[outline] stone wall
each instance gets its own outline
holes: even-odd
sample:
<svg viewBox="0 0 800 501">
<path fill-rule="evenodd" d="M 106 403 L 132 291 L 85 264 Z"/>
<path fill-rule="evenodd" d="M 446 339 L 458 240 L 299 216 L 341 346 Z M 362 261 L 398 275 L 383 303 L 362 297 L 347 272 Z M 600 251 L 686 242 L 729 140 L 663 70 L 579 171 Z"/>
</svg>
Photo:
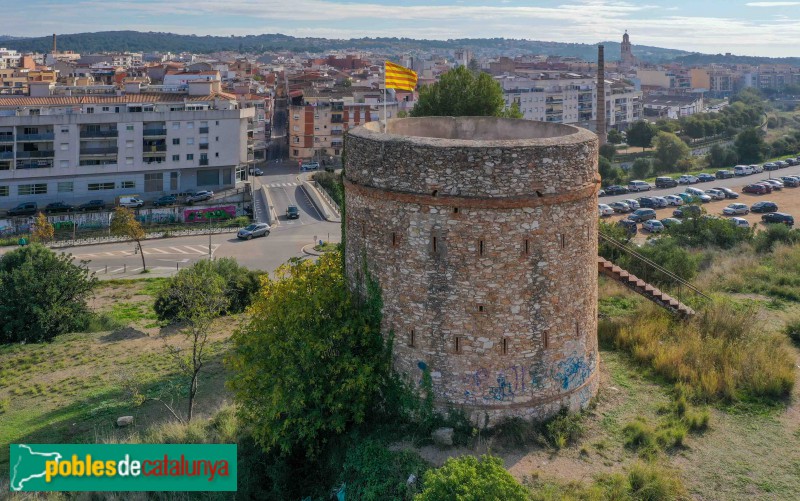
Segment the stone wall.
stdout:
<svg viewBox="0 0 800 501">
<path fill-rule="evenodd" d="M 379 132 L 379 123 L 360 127 L 348 133 L 345 193 L 347 275 L 355 288 L 363 288 L 364 264 L 382 286 L 384 306 L 383 333 L 394 332 L 394 368 L 417 382 L 426 368 L 431 372 L 438 407 L 462 406 L 477 423 L 512 416 L 545 418 L 565 406 L 575 411 L 585 405 L 597 391 L 597 188 L 597 137 L 587 131 L 568 126 L 518 120 L 487 118 L 427 118 L 389 120 L 389 134 Z"/>
</svg>

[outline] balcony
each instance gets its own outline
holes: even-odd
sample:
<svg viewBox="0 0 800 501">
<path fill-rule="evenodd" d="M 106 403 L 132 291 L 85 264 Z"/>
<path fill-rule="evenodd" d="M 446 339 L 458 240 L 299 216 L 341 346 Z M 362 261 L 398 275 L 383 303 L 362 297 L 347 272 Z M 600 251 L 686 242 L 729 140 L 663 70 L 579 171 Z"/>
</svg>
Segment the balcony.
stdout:
<svg viewBox="0 0 800 501">
<path fill-rule="evenodd" d="M 119 152 L 117 147 L 96 147 L 92 148 L 80 148 L 80 155 L 111 155 L 111 154 L 115 155 Z"/>
<path fill-rule="evenodd" d="M 200 159 L 199 161 L 199 165 L 202 166 L 208 166 L 209 164 L 209 160 L 207 159 Z"/>
<path fill-rule="evenodd" d="M 208 134 L 209 132 L 209 127 L 199 127 L 199 133 L 202 134 Z"/>
<path fill-rule="evenodd" d="M 143 137 L 147 137 L 166 136 L 167 131 L 166 128 L 149 128 L 147 129 L 143 129 Z"/>
<path fill-rule="evenodd" d="M 52 168 L 52 161 L 44 161 L 38 160 L 40 161 L 18 161 L 16 165 L 16 169 L 20 170 L 25 169 Z"/>
<path fill-rule="evenodd" d="M 86 130 L 80 132 L 80 139 L 97 138 L 107 138 L 118 137 L 118 132 L 117 128 L 112 130 Z"/>
<path fill-rule="evenodd" d="M 36 134 L 21 134 L 17 135 L 17 142 L 28 141 L 52 141 L 54 138 L 54 133 L 50 133 Z"/>
<path fill-rule="evenodd" d="M 12 135 L 0 135 L 0 143 L 13 143 L 14 141 L 14 139 Z"/>
<path fill-rule="evenodd" d="M 41 150 L 39 151 L 18 151 L 16 156 L 20 159 L 27 158 L 50 158 L 54 157 L 54 150 Z"/>
<path fill-rule="evenodd" d="M 343 130 L 339 129 L 332 129 L 330 133 L 335 136 L 339 136 L 343 134 Z"/>
<path fill-rule="evenodd" d="M 165 158 L 146 158 L 142 160 L 144 164 L 151 164 L 155 163 L 158 164 L 166 162 Z"/>
<path fill-rule="evenodd" d="M 145 144 L 144 146 L 143 144 L 143 150 L 142 150 L 144 154 L 153 153 L 164 153 L 168 150 L 166 145 L 149 145 Z"/>
<path fill-rule="evenodd" d="M 209 148 L 209 144 L 207 143 L 200 143 L 199 145 L 199 149 L 202 150 L 208 150 Z"/>
<path fill-rule="evenodd" d="M 331 117 L 331 123 L 343 123 L 342 115 L 338 114 L 333 114 Z"/>
<path fill-rule="evenodd" d="M 0 152 L 0 159 L 11 159 L 15 156 L 14 155 L 13 151 L 3 151 L 5 152 Z"/>
</svg>

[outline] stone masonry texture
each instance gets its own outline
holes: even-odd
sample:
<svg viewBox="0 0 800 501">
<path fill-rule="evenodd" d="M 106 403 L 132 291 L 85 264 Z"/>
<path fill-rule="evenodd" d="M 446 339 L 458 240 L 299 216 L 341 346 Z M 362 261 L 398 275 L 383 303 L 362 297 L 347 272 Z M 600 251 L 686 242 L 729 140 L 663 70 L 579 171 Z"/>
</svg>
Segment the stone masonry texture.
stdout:
<svg viewBox="0 0 800 501">
<path fill-rule="evenodd" d="M 412 382 L 420 382 L 424 369 L 430 370 L 437 409 L 462 408 L 477 425 L 493 425 L 505 417 L 546 418 L 565 408 L 576 411 L 586 406 L 598 389 L 597 306 L 597 196 L 599 181 L 597 169 L 597 136 L 583 129 L 564 125 L 487 117 L 433 117 L 389 120 L 386 134 L 376 122 L 350 130 L 346 139 L 345 196 L 347 276 L 354 290 L 365 291 L 366 270 L 380 284 L 384 301 L 383 334 L 394 334 L 393 365 Z"/>
</svg>

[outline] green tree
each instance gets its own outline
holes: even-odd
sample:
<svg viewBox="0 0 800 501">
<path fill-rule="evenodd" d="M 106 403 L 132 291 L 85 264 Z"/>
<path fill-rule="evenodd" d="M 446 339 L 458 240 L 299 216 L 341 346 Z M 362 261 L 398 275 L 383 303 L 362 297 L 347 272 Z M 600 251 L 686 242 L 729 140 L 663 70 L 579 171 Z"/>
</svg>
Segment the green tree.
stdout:
<svg viewBox="0 0 800 501">
<path fill-rule="evenodd" d="M 456 458 L 449 458 L 441 468 L 427 471 L 424 476 L 423 491 L 415 497 L 415 501 L 525 501 L 529 498 L 528 491 L 503 467 L 503 461 L 499 458 L 488 455 L 481 456 L 480 460 L 471 455 L 467 455 Z"/>
<path fill-rule="evenodd" d="M 624 178 L 624 173 L 621 168 L 615 166 L 606 158 L 600 155 L 598 163 L 598 167 L 602 182 L 604 186 L 615 184 L 620 184 Z"/>
<path fill-rule="evenodd" d="M 620 131 L 615 129 L 611 129 L 607 134 L 607 140 L 609 144 L 615 145 L 619 144 L 623 142 L 623 137 Z"/>
<path fill-rule="evenodd" d="M 757 128 L 748 128 L 737 135 L 734 142 L 734 146 L 741 162 L 746 163 L 755 163 L 761 161 L 764 157 L 764 152 L 766 148 L 763 137 L 763 131 Z"/>
<path fill-rule="evenodd" d="M 651 173 L 652 169 L 652 163 L 650 159 L 644 158 L 637 158 L 632 165 L 630 170 L 632 176 L 636 179 L 640 179 L 648 177 Z"/>
<path fill-rule="evenodd" d="M 690 157 L 690 149 L 683 141 L 674 134 L 665 132 L 659 132 L 655 140 L 655 157 L 658 163 L 658 167 L 664 171 L 672 170 L 680 160 Z"/>
<path fill-rule="evenodd" d="M 415 117 L 430 116 L 502 116 L 504 109 L 504 95 L 500 84 L 485 72 L 474 74 L 466 67 L 460 66 L 441 75 L 438 82 L 424 86 L 420 89 L 419 98 L 411 112 L 411 116 Z"/>
<path fill-rule="evenodd" d="M 39 212 L 31 230 L 31 236 L 36 241 L 44 243 L 54 239 L 54 227 L 48 220 L 45 214 L 41 212 Z"/>
<path fill-rule="evenodd" d="M 111 221 L 110 232 L 112 235 L 126 237 L 136 242 L 137 250 L 141 255 L 144 273 L 146 270 L 144 254 L 142 250 L 141 241 L 145 238 L 145 233 L 141 224 L 135 217 L 133 211 L 126 207 L 119 206 L 115 210 Z"/>
<path fill-rule="evenodd" d="M 515 102 L 509 107 L 504 108 L 497 116 L 505 118 L 511 118 L 520 119 L 524 118 L 524 114 L 521 111 L 518 103 Z"/>
<path fill-rule="evenodd" d="M 480 71 L 480 67 L 478 62 L 476 58 L 471 58 L 468 64 L 468 68 L 471 72 L 476 73 Z"/>
<path fill-rule="evenodd" d="M 631 125 L 631 127 L 626 131 L 627 143 L 631 146 L 642 147 L 644 149 L 651 146 L 652 141 L 658 131 L 658 130 L 654 125 L 642 120 L 640 120 Z"/>
<path fill-rule="evenodd" d="M 343 270 L 340 250 L 323 255 L 316 263 L 294 259 L 277 270 L 275 279 L 262 275 L 262 288 L 250 310 L 251 320 L 233 336 L 234 349 L 227 362 L 233 373 L 229 383 L 235 395 L 241 417 L 252 427 L 254 437 L 265 450 L 277 449 L 286 454 L 301 450 L 313 457 L 330 436 L 343 433 L 352 425 L 363 422 L 368 413 L 376 408 L 379 394 L 389 379 L 390 349 L 386 347 L 380 332 L 381 308 L 380 293 L 376 284 L 370 284 L 368 298 L 362 302 L 350 292 Z"/>
<path fill-rule="evenodd" d="M 610 144 L 603 144 L 599 149 L 599 155 L 607 159 L 612 162 L 616 153 L 616 149 L 614 145 Z"/>
<path fill-rule="evenodd" d="M 708 163 L 710 168 L 717 168 L 726 166 L 727 153 L 725 149 L 718 144 L 714 144 L 710 149 L 707 158 Z"/>
<path fill-rule="evenodd" d="M 55 253 L 40 244 L 32 244 L 7 253 L 0 258 L 0 343 L 30 343 L 48 341 L 81 325 L 88 313 L 86 302 L 97 279 L 83 264 L 75 265 L 71 255 Z"/>
</svg>

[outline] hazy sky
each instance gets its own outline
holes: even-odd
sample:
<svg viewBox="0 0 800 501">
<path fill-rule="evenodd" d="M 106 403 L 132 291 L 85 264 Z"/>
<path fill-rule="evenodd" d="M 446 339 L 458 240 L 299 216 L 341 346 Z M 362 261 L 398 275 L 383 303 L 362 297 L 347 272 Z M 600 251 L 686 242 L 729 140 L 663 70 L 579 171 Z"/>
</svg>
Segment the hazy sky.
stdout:
<svg viewBox="0 0 800 501">
<path fill-rule="evenodd" d="M 800 56 L 800 1 L 682 0 L 540 0 L 410 0 L 129 0 L 0 0 L 0 34 L 25 36 L 127 29 L 146 31 L 165 31 L 186 34 L 236 35 L 270 33 L 335 38 L 390 36 L 437 39 L 473 37 L 499 37 L 586 43 L 620 39 L 625 29 L 629 31 L 633 43 L 714 53 L 723 52 L 750 55 L 779 56 Z"/>
</svg>

